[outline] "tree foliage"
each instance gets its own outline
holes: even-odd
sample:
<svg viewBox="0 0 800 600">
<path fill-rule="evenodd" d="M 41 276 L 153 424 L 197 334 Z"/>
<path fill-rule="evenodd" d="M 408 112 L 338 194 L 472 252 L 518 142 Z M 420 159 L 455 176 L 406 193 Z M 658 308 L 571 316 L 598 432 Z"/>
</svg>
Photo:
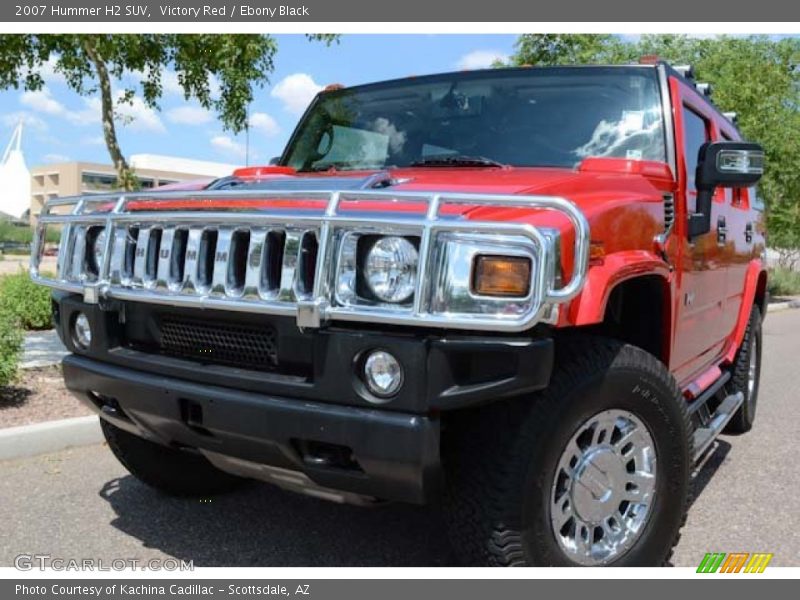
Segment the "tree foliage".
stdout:
<svg viewBox="0 0 800 600">
<path fill-rule="evenodd" d="M 800 71 L 800 40 L 793 38 L 775 40 L 764 36 L 696 38 L 680 35 L 646 35 L 635 41 L 625 41 L 617 36 L 573 34 L 525 34 L 518 39 L 512 63 L 538 65 L 560 64 L 631 63 L 646 55 L 655 55 L 674 64 L 692 64 L 697 80 L 712 83 L 713 100 L 723 111 L 736 111 L 740 130 L 746 139 L 762 143 L 767 154 L 767 170 L 760 185 L 760 193 L 767 205 L 771 247 L 792 249 L 800 247 Z"/>
<path fill-rule="evenodd" d="M 104 139 L 121 184 L 126 189 L 132 189 L 137 182 L 118 143 L 116 127 L 122 118 L 116 109 L 122 104 L 131 104 L 137 96 L 150 108 L 157 109 L 164 89 L 163 72 L 168 69 L 174 70 L 186 100 L 195 99 L 202 107 L 216 112 L 224 128 L 237 133 L 247 126 L 248 105 L 253 100 L 253 88 L 266 85 L 273 70 L 277 44 L 272 36 L 241 34 L 107 34 L 9 35 L 0 35 L 0 89 L 17 88 L 40 90 L 45 83 L 41 73 L 45 64 L 52 58 L 55 72 L 63 75 L 68 86 L 83 97 L 99 95 L 101 102 L 101 117 Z M 318 34 L 307 37 L 329 44 L 338 38 L 332 35 Z M 219 93 L 215 93 L 211 81 L 219 81 Z"/>
<path fill-rule="evenodd" d="M 615 36 L 606 34 L 526 34 L 519 37 L 515 44 L 516 52 L 511 58 L 511 63 L 516 66 L 542 66 L 553 65 L 600 64 L 624 62 L 624 55 L 628 47 L 621 39 Z"/>
</svg>

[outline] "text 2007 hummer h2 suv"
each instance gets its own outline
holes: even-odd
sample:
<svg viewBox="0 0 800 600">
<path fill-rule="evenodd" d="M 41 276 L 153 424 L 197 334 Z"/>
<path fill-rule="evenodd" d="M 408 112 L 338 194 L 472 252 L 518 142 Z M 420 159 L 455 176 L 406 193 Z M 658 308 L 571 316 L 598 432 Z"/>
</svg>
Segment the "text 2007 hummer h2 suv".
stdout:
<svg viewBox="0 0 800 600">
<path fill-rule="evenodd" d="M 760 147 L 742 141 L 732 120 L 719 112 L 688 73 L 660 63 L 635 66 L 501 69 L 437 75 L 325 90 L 312 102 L 276 165 L 245 169 L 201 187 L 53 200 L 40 215 L 37 240 L 52 226 L 62 231 L 56 276 L 40 274 L 35 252 L 31 275 L 53 289 L 54 322 L 71 353 L 62 365 L 68 389 L 97 410 L 110 448 L 133 475 L 168 493 L 207 495 L 253 477 L 324 498 L 363 503 L 385 500 L 424 503 L 442 499 L 456 550 L 469 565 L 658 565 L 668 560 L 686 513 L 692 468 L 722 430 L 749 431 L 755 415 L 766 290 L 762 217 L 754 187 L 764 168 Z"/>
</svg>

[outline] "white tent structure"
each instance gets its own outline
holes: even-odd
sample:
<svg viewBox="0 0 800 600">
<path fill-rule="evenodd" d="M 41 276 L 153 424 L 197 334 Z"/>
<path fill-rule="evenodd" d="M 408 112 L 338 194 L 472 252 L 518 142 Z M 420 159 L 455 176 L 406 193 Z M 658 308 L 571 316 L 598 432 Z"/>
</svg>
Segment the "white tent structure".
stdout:
<svg viewBox="0 0 800 600">
<path fill-rule="evenodd" d="M 21 147 L 23 124 L 21 120 L 15 128 L 0 161 L 0 212 L 18 219 L 30 208 L 31 196 L 31 176 L 25 162 Z"/>
</svg>

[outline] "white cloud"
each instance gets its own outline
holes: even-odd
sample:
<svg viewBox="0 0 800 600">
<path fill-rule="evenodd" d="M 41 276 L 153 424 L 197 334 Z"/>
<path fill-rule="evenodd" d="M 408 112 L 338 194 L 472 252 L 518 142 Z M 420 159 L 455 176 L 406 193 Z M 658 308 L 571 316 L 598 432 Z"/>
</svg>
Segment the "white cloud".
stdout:
<svg viewBox="0 0 800 600">
<path fill-rule="evenodd" d="M 43 63 L 41 68 L 39 69 L 39 73 L 45 82 L 50 83 L 66 83 L 66 80 L 63 74 L 56 72 L 55 67 L 58 59 L 54 56 L 50 56 L 47 61 Z"/>
<path fill-rule="evenodd" d="M 249 119 L 249 126 L 252 131 L 258 132 L 270 137 L 274 136 L 280 133 L 280 128 L 276 121 L 269 114 L 261 112 L 254 112 Z"/>
<path fill-rule="evenodd" d="M 34 111 L 50 115 L 64 118 L 75 124 L 82 125 L 99 122 L 100 106 L 100 98 L 82 98 L 85 109 L 76 111 L 70 110 L 59 101 L 54 98 L 49 88 L 45 86 L 41 90 L 24 92 L 20 97 L 20 102 Z"/>
<path fill-rule="evenodd" d="M 115 117 L 117 129 L 128 128 L 132 130 L 160 133 L 167 131 L 155 110 L 147 106 L 141 97 L 135 96 L 128 102 L 120 102 L 124 92 L 119 91 L 115 96 Z M 76 111 L 70 111 L 65 115 L 70 121 L 78 125 L 93 125 L 101 122 L 102 103 L 100 97 L 95 96 L 88 98 L 83 98 L 84 109 Z"/>
<path fill-rule="evenodd" d="M 96 136 L 89 136 L 83 137 L 80 141 L 81 144 L 86 145 L 94 145 L 101 146 L 105 145 L 105 140 L 103 135 L 98 135 Z"/>
<path fill-rule="evenodd" d="M 35 111 L 51 115 L 63 115 L 66 111 L 65 106 L 55 99 L 47 85 L 41 89 L 36 91 L 24 91 L 20 97 L 20 102 L 24 105 Z"/>
<path fill-rule="evenodd" d="M 209 87 L 212 97 L 218 97 L 221 92 L 221 84 L 218 78 L 215 75 L 211 74 L 209 76 Z"/>
<path fill-rule="evenodd" d="M 101 119 L 101 101 L 99 97 L 90 97 L 88 98 L 82 98 L 83 108 L 80 110 L 67 111 L 65 115 L 68 120 L 77 125 L 91 125 L 100 123 Z"/>
<path fill-rule="evenodd" d="M 180 83 L 177 73 L 172 70 L 166 69 L 161 72 L 161 82 L 164 95 L 172 95 L 184 98 L 184 91 Z M 210 92 L 212 97 L 219 97 L 221 86 L 218 78 L 214 74 L 209 74 L 208 79 Z M 145 72 L 139 71 L 133 73 L 134 77 L 140 82 L 145 78 Z"/>
<path fill-rule="evenodd" d="M 211 112 L 197 105 L 186 105 L 174 108 L 166 112 L 166 117 L 169 121 L 180 124 L 189 125 L 200 125 L 208 123 L 213 120 L 213 116 Z"/>
<path fill-rule="evenodd" d="M 161 78 L 162 86 L 164 93 L 183 96 L 183 89 L 180 84 L 178 78 L 177 73 L 169 70 L 162 71 Z"/>
<path fill-rule="evenodd" d="M 70 157 L 62 154 L 52 153 L 48 153 L 43 156 L 44 162 L 51 163 L 70 162 Z"/>
<path fill-rule="evenodd" d="M 122 127 L 129 127 L 134 130 L 161 133 L 166 131 L 162 121 L 154 109 L 148 107 L 140 97 L 134 96 L 130 102 L 118 102 L 116 106 L 116 112 L 122 119 Z M 117 96 L 118 101 L 121 94 Z"/>
<path fill-rule="evenodd" d="M 493 50 L 475 50 L 461 57 L 456 64 L 456 68 L 463 70 L 471 70 L 487 68 L 491 67 L 496 62 L 505 62 L 509 60 L 509 55 L 499 51 Z"/>
<path fill-rule="evenodd" d="M 406 133 L 398 130 L 396 126 L 387 119 L 383 117 L 378 117 L 373 123 L 373 127 L 376 132 L 382 133 L 388 136 L 391 152 L 394 154 L 401 152 L 406 140 Z"/>
<path fill-rule="evenodd" d="M 16 112 L 3 114 L 0 118 L 2 120 L 2 124 L 7 127 L 15 127 L 21 120 L 25 126 L 38 131 L 44 131 L 48 128 L 46 122 L 42 119 L 26 111 L 18 111 Z"/>
<path fill-rule="evenodd" d="M 211 138 L 210 143 L 220 153 L 229 157 L 240 159 L 246 157 L 246 150 L 245 146 L 237 142 L 229 136 L 223 135 L 218 135 Z"/>
<path fill-rule="evenodd" d="M 286 77 L 276 84 L 271 91 L 271 96 L 276 98 L 283 102 L 285 109 L 294 114 L 301 114 L 307 107 L 316 94 L 324 88 L 315 82 L 311 76 L 305 73 L 296 73 Z"/>
</svg>

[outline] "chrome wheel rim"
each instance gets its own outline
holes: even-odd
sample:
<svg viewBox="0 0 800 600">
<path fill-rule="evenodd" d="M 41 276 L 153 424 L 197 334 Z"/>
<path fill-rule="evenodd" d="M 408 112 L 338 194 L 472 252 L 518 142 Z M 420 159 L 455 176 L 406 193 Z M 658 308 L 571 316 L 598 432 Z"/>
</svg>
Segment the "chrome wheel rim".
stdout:
<svg viewBox="0 0 800 600">
<path fill-rule="evenodd" d="M 630 412 L 618 410 L 605 410 L 585 421 L 576 431 L 562 452 L 556 470 L 551 491 L 550 517 L 553 533 L 562 551 L 572 560 L 583 565 L 602 565 L 617 559 L 632 547 L 641 534 L 649 518 L 654 499 L 656 479 L 656 453 L 653 438 L 642 421 Z"/>
<path fill-rule="evenodd" d="M 756 337 L 754 335 L 750 348 L 749 357 L 748 378 L 748 382 L 747 386 L 748 390 L 748 403 L 753 398 L 757 383 L 758 369 L 758 342 Z"/>
</svg>

